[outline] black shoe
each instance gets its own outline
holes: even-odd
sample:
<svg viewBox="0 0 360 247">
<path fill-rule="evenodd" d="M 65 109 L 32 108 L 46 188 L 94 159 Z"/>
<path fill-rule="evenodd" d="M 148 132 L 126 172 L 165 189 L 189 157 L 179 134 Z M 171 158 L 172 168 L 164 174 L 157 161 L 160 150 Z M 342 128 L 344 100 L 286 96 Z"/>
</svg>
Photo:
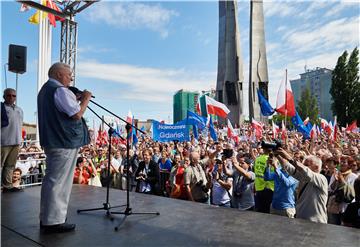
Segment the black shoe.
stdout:
<svg viewBox="0 0 360 247">
<path fill-rule="evenodd" d="M 53 225 L 42 225 L 40 222 L 40 227 L 43 232 L 46 233 L 63 233 L 67 232 L 74 231 L 76 226 L 75 224 L 70 224 L 66 223 Z"/>
<path fill-rule="evenodd" d="M 3 189 L 3 193 L 12 192 L 21 192 L 24 190 L 21 188 L 16 187 L 8 188 L 4 187 Z"/>
</svg>

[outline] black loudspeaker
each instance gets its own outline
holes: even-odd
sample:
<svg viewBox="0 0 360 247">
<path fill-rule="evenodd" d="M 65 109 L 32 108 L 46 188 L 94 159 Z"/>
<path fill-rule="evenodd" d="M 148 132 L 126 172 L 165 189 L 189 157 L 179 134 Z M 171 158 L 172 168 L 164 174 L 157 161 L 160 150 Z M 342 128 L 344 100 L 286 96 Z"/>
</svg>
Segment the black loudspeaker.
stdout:
<svg viewBox="0 0 360 247">
<path fill-rule="evenodd" d="M 16 45 L 10 44 L 9 47 L 8 66 L 8 70 L 15 73 L 23 74 L 26 70 L 27 51 L 27 47 L 23 46 Z"/>
<path fill-rule="evenodd" d="M 236 87 L 235 82 L 226 81 L 225 83 L 225 87 L 227 96 L 228 105 L 236 105 L 238 102 L 237 98 Z"/>
</svg>

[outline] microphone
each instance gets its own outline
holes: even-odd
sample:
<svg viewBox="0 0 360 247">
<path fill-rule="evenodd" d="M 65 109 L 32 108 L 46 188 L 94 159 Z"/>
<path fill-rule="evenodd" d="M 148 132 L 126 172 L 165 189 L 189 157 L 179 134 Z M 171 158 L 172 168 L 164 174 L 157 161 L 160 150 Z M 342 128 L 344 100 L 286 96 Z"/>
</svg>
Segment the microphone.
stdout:
<svg viewBox="0 0 360 247">
<path fill-rule="evenodd" d="M 71 86 L 70 86 L 67 88 L 75 94 L 75 95 L 80 94 L 82 94 L 84 92 L 75 87 Z M 94 98 L 96 97 L 92 95 L 91 97 Z"/>
</svg>

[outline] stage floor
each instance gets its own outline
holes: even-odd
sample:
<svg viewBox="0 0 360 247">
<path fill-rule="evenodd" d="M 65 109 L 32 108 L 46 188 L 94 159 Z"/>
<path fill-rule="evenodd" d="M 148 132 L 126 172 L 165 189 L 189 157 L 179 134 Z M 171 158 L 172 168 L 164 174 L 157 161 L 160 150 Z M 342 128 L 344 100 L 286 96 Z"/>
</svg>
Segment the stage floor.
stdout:
<svg viewBox="0 0 360 247">
<path fill-rule="evenodd" d="M 160 212 L 160 216 L 152 215 L 129 215 L 116 232 L 113 228 L 122 221 L 124 215 L 114 215 L 114 221 L 107 219 L 105 210 L 94 211 L 77 214 L 77 209 L 101 207 L 106 198 L 106 189 L 88 186 L 74 185 L 68 212 L 68 221 L 77 225 L 76 230 L 70 233 L 45 235 L 40 233 L 38 216 L 40 199 L 40 187 L 27 188 L 23 192 L 2 194 L 1 210 L 1 246 L 5 247 L 24 246 L 75 246 L 79 247 L 100 246 L 253 246 L 288 246 L 347 247 L 360 247 L 360 230 L 338 226 L 322 224 L 317 224 L 302 220 L 252 212 L 242 212 L 235 209 L 220 208 L 197 203 L 135 193 L 130 193 L 131 206 L 134 212 Z M 110 189 L 110 206 L 122 205 L 126 203 L 126 192 L 118 190 Z M 112 210 L 121 212 L 125 207 Z"/>
</svg>

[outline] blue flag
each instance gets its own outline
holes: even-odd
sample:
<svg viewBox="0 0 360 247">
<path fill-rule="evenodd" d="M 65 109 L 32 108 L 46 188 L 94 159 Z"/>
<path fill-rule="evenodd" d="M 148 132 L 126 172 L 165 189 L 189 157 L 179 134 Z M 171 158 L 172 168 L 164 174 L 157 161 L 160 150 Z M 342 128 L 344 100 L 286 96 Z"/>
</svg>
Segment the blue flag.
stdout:
<svg viewBox="0 0 360 247">
<path fill-rule="evenodd" d="M 189 125 L 195 125 L 200 129 L 201 129 L 205 128 L 206 124 L 206 119 L 204 122 L 204 118 L 188 110 L 187 113 L 187 118 L 186 118 L 188 126 Z"/>
<path fill-rule="evenodd" d="M 212 121 L 212 117 L 210 115 L 209 118 L 210 116 L 209 130 L 211 138 L 215 141 L 216 141 L 218 140 L 214 126 Z"/>
<path fill-rule="evenodd" d="M 194 137 L 197 141 L 198 139 L 198 129 L 196 125 L 191 125 L 193 126 L 193 131 Z"/>
<path fill-rule="evenodd" d="M 297 111 L 295 116 L 291 118 L 291 120 L 295 127 L 297 131 L 298 131 L 303 134 L 303 136 L 307 139 L 311 138 L 310 137 L 310 132 L 306 126 L 304 125 L 303 121 L 299 115 Z"/>
<path fill-rule="evenodd" d="M 259 89 L 257 91 L 259 102 L 261 108 L 261 112 L 263 116 L 271 116 L 274 112 L 274 110 L 268 101 L 261 93 Z"/>
</svg>

